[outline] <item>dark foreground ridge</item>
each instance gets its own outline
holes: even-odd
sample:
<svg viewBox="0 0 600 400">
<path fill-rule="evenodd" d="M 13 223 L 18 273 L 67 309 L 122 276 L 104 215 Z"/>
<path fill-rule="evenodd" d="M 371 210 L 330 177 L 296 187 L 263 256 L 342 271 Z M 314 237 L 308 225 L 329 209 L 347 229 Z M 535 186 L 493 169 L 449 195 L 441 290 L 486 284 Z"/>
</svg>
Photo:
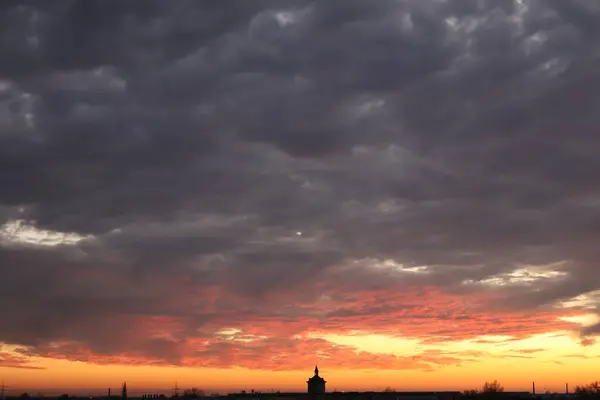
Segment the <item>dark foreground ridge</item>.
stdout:
<svg viewBox="0 0 600 400">
<path fill-rule="evenodd" d="M 302 392 L 247 392 L 231 393 L 224 395 L 206 395 L 194 397 L 180 396 L 167 396 L 163 394 L 154 396 L 131 396 L 126 400 L 145 400 L 153 398 L 164 399 L 195 400 L 324 400 L 473 400 L 477 399 L 486 400 L 554 400 L 595 399 L 600 399 L 598 395 L 593 396 L 574 394 L 534 394 L 527 392 L 506 392 L 491 394 L 467 395 L 458 391 L 439 391 L 435 392 L 425 391 L 389 391 L 379 392 L 375 391 L 357 392 L 349 391 L 347 392 L 333 392 L 317 394 L 313 394 Z M 33 400 L 48 400 L 52 399 L 63 400 L 122 400 L 117 396 L 112 397 L 104 396 L 91 397 L 87 396 L 28 396 L 7 396 L 5 400 L 22 400 L 26 399 Z"/>
</svg>

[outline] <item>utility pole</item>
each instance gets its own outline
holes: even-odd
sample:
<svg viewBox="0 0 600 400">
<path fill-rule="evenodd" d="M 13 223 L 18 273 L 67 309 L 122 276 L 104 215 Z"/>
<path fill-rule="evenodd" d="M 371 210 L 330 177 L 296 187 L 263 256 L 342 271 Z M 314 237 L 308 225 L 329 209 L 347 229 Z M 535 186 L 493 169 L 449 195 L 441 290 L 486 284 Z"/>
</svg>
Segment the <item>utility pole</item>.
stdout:
<svg viewBox="0 0 600 400">
<path fill-rule="evenodd" d="M 0 400 L 5 400 L 6 398 L 6 389 L 9 387 L 5 385 L 3 379 L 0 384 Z"/>
</svg>

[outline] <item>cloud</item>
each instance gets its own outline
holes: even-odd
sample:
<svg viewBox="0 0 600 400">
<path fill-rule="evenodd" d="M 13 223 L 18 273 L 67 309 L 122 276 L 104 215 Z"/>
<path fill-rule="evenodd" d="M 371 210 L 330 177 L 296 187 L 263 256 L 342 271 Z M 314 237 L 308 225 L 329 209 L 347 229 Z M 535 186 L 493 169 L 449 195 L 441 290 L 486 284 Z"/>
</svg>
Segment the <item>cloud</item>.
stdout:
<svg viewBox="0 0 600 400">
<path fill-rule="evenodd" d="M 588 337 L 587 338 L 583 338 L 580 343 L 581 345 L 585 347 L 594 345 L 596 343 L 596 339 Z"/>
<path fill-rule="evenodd" d="M 546 349 L 523 349 L 521 350 L 517 350 L 517 352 L 524 354 L 531 354 L 546 351 Z"/>
<path fill-rule="evenodd" d="M 600 145 L 597 133 L 598 29 L 591 22 L 598 11 L 593 0 L 572 2 L 465 2 L 347 1 L 341 4 L 304 1 L 235 2 L 235 7 L 190 3 L 93 1 L 60 4 L 6 4 L 0 10 L 0 103 L 0 225 L 23 229 L 0 232 L 0 262 L 5 290 L 1 291 L 0 341 L 26 346 L 30 354 L 184 364 L 193 342 L 210 340 L 205 359 L 221 354 L 232 365 L 241 365 L 270 350 L 298 346 L 308 352 L 324 342 L 288 340 L 311 331 L 347 332 L 367 329 L 436 343 L 494 334 L 518 337 L 579 327 L 558 317 L 597 311 L 600 279 L 596 269 L 600 198 L 596 183 L 600 165 L 594 150 Z M 233 358 L 230 342 L 215 342 L 214 333 L 228 326 L 265 338 Z M 421 367 L 412 361 L 362 354 L 373 364 Z M 332 350 L 332 357 L 351 357 L 352 349 Z M 592 326 L 582 333 L 592 336 L 598 333 Z M 282 360 L 267 365 L 281 369 Z"/>
<path fill-rule="evenodd" d="M 28 358 L 17 355 L 4 351 L 0 351 L 0 368 L 6 368 L 29 369 L 45 369 L 42 367 L 36 366 L 30 364 Z"/>
<path fill-rule="evenodd" d="M 180 360 L 158 357 L 156 353 L 139 353 L 129 352 L 123 355 L 99 354 L 71 343 L 51 349 L 38 347 L 35 351 L 24 351 L 23 355 L 49 357 L 105 365 L 117 363 L 127 365 L 175 365 L 191 367 L 227 368 L 236 367 L 276 371 L 302 370 L 315 361 L 315 353 L 329 368 L 344 369 L 413 369 L 427 371 L 448 365 L 457 365 L 465 361 L 456 354 L 434 351 L 427 351 L 417 355 L 405 356 L 357 351 L 354 347 L 335 344 L 319 338 L 261 338 L 248 335 L 241 337 L 232 335 L 205 341 L 193 341 L 183 344 L 161 345 L 160 341 L 151 344 L 157 346 L 170 356 L 179 352 Z"/>
</svg>

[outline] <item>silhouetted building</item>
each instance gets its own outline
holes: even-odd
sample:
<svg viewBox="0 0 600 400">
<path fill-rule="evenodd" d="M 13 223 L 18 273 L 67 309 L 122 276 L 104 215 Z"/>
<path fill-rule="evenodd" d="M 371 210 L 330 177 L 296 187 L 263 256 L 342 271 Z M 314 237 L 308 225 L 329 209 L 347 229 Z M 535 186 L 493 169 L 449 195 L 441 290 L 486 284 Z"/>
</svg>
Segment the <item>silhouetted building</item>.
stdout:
<svg viewBox="0 0 600 400">
<path fill-rule="evenodd" d="M 308 379 L 307 383 L 308 387 L 308 394 L 324 394 L 326 391 L 325 386 L 326 382 L 323 378 L 319 376 L 319 371 L 316 365 L 314 371 L 314 376 Z"/>
<path fill-rule="evenodd" d="M 121 400 L 127 400 L 127 393 L 126 382 L 124 382 L 122 386 L 122 393 Z"/>
</svg>

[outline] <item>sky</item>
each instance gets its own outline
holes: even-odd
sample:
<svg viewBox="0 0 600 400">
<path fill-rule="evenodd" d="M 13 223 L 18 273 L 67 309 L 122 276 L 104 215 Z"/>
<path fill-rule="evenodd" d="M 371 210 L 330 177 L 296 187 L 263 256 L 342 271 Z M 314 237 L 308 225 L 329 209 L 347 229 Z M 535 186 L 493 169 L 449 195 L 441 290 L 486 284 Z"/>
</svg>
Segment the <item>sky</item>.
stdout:
<svg viewBox="0 0 600 400">
<path fill-rule="evenodd" d="M 594 0 L 509 0 L 153 1 L 22 1 L 0 2 L 0 376 L 15 395 L 24 390 L 115 390 L 126 380 L 131 392 L 194 386 L 208 390 L 262 389 L 303 390 L 317 362 L 329 389 L 466 390 L 497 378 L 508 390 L 529 390 L 532 383 L 558 391 L 594 380 L 600 351 L 600 276 L 598 269 L 600 230 L 600 91 L 600 3 Z"/>
</svg>

